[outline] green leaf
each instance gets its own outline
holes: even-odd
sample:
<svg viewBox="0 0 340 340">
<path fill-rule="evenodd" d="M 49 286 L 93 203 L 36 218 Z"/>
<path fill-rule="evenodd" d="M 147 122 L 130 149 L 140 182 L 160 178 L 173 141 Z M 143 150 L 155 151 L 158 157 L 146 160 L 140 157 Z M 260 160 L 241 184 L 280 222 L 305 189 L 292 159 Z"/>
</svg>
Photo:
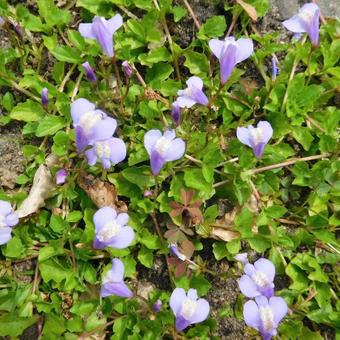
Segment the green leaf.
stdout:
<svg viewBox="0 0 340 340">
<path fill-rule="evenodd" d="M 202 53 L 195 52 L 191 50 L 189 50 L 184 53 L 184 57 L 186 58 L 184 65 L 189 68 L 190 72 L 194 75 L 199 75 L 206 74 L 208 71 L 208 61 L 206 56 Z"/>
<path fill-rule="evenodd" d="M 56 47 L 50 51 L 53 55 L 54 57 L 60 61 L 61 61 L 78 64 L 82 60 L 78 51 L 71 47 L 67 46 L 58 46 Z"/>
<path fill-rule="evenodd" d="M 36 102 L 29 99 L 28 100 L 22 103 L 20 103 L 16 106 L 13 109 L 10 114 L 10 117 L 13 119 L 28 122 L 32 122 L 41 120 L 45 113 L 40 104 Z"/>
<path fill-rule="evenodd" d="M 57 131 L 61 129 L 65 126 L 65 122 L 63 118 L 63 117 L 58 116 L 46 115 L 41 121 L 38 126 L 36 131 L 36 135 L 37 137 L 41 137 L 49 135 L 54 135 Z"/>
<path fill-rule="evenodd" d="M 37 3 L 38 3 L 39 11 L 40 16 L 44 19 L 49 26 L 56 26 L 60 27 L 65 25 L 70 21 L 71 15 L 69 11 L 60 9 L 56 6 L 55 5 L 53 0 L 38 0 Z"/>
<path fill-rule="evenodd" d="M 226 247 L 226 243 L 224 242 L 214 242 L 213 245 L 213 253 L 215 257 L 218 261 L 222 259 L 228 255 L 228 251 Z"/>
<path fill-rule="evenodd" d="M 187 15 L 187 9 L 181 6 L 173 6 L 171 10 L 173 14 L 174 18 L 174 20 L 176 23 L 182 19 L 183 17 Z"/>
<path fill-rule="evenodd" d="M 26 317 L 24 318 L 20 317 L 16 314 L 7 314 L 0 316 L 0 336 L 9 336 L 14 338 L 18 336 L 23 333 L 23 331 L 29 327 L 37 322 L 39 318 L 39 316 Z"/>
<path fill-rule="evenodd" d="M 293 136 L 296 140 L 296 141 L 300 143 L 306 151 L 308 151 L 314 139 L 308 128 L 304 127 L 294 127 L 292 132 Z"/>
<path fill-rule="evenodd" d="M 20 258 L 22 255 L 24 251 L 24 247 L 22 243 L 20 238 L 16 236 L 12 237 L 2 250 L 4 256 L 11 258 Z"/>
<path fill-rule="evenodd" d="M 121 173 L 125 179 L 132 183 L 137 185 L 140 189 L 144 190 L 149 187 L 154 185 L 154 178 L 155 177 L 151 176 L 150 169 L 148 166 L 143 166 L 141 167 L 130 167 L 126 169 L 124 169 Z"/>
<path fill-rule="evenodd" d="M 159 47 L 159 48 L 152 49 L 148 54 L 143 54 L 139 55 L 138 59 L 139 59 L 142 65 L 146 65 L 151 66 L 156 63 L 164 61 L 169 61 L 169 58 L 171 61 L 171 56 L 167 48 L 163 47 Z"/>
<path fill-rule="evenodd" d="M 202 26 L 197 34 L 197 37 L 201 39 L 216 38 L 222 36 L 225 32 L 227 27 L 225 17 L 223 16 L 214 16 L 210 18 L 202 25 Z"/>
<path fill-rule="evenodd" d="M 153 266 L 153 255 L 152 251 L 147 248 L 143 246 L 142 246 L 139 252 L 137 257 L 141 264 L 148 268 L 152 268 Z"/>
</svg>

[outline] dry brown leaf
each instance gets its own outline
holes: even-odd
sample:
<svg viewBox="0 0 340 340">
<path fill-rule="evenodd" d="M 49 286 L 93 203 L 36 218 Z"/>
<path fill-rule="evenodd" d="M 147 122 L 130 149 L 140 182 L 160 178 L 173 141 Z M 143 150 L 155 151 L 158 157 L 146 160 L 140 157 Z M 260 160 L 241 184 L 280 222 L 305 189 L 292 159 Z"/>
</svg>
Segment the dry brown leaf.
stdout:
<svg viewBox="0 0 340 340">
<path fill-rule="evenodd" d="M 228 230 L 221 228 L 213 228 L 211 232 L 211 236 L 212 236 L 215 238 L 217 238 L 227 242 L 240 237 L 240 234 L 237 232 Z"/>
<path fill-rule="evenodd" d="M 251 5 L 241 0 L 236 0 L 237 3 L 244 9 L 251 19 L 255 22 L 257 21 L 257 13 L 255 8 Z"/>
<path fill-rule="evenodd" d="M 55 182 L 53 181 L 50 169 L 57 161 L 58 159 L 56 156 L 51 154 L 46 159 L 46 164 L 41 164 L 38 168 L 34 176 L 33 183 L 28 196 L 22 203 L 15 213 L 21 218 L 32 214 L 36 212 L 43 206 L 45 201 L 50 195 L 55 186 Z"/>
<path fill-rule="evenodd" d="M 115 187 L 111 184 L 100 180 L 91 175 L 85 174 L 81 174 L 83 175 L 78 176 L 77 181 L 78 185 L 85 191 L 95 205 L 99 208 L 106 207 L 104 206 L 109 206 L 115 209 L 119 212 L 127 212 L 127 207 L 125 203 L 117 200 L 117 195 Z"/>
</svg>

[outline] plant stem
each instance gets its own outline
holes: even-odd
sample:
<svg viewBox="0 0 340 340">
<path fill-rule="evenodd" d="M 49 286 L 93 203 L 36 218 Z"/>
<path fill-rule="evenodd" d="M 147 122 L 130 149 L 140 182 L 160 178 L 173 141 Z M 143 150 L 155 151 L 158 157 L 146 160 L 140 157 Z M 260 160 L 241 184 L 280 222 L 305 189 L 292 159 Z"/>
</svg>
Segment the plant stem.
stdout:
<svg viewBox="0 0 340 340">
<path fill-rule="evenodd" d="M 198 30 L 201 28 L 201 25 L 198 20 L 193 10 L 187 0 L 183 0 L 183 2 L 187 8 L 189 12 L 189 13 L 193 20 L 195 25 Z"/>
</svg>

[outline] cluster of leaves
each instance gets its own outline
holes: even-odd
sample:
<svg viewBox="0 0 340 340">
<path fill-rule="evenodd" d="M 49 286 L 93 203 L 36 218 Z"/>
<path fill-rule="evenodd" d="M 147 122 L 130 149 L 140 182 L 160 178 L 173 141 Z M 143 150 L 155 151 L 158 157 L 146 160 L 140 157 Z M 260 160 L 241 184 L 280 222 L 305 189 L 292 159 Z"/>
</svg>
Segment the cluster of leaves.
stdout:
<svg viewBox="0 0 340 340">
<path fill-rule="evenodd" d="M 340 112 L 337 108 L 340 72 L 339 22 L 332 20 L 321 26 L 319 47 L 313 51 L 309 41 L 281 43 L 278 31 L 259 35 L 253 21 L 265 15 L 269 9 L 268 0 L 248 0 L 225 6 L 220 15 L 207 18 L 193 36 L 190 45 L 185 46 L 171 29 L 172 25 L 181 25 L 188 13 L 186 8 L 171 1 L 129 0 L 78 0 L 73 8 L 58 8 L 53 0 L 39 0 L 33 10 L 20 3 L 14 7 L 0 0 L 0 15 L 8 20 L 6 30 L 10 45 L 0 50 L 0 100 L 3 114 L 0 118 L 0 125 L 20 124 L 25 142 L 21 149 L 28 162 L 24 173 L 17 178 L 18 190 L 9 196 L 1 190 L 0 198 L 21 205 L 37 170 L 51 153 L 58 157 L 51 169 L 52 175 L 63 166 L 69 174 L 65 185 L 53 189 L 39 211 L 22 219 L 10 242 L 1 247 L 0 292 L 0 336 L 18 337 L 27 327 L 37 323 L 43 337 L 75 339 L 109 331 L 112 339 L 154 339 L 173 332 L 173 316 L 165 308 L 156 316 L 151 307 L 158 298 L 167 303 L 171 291 L 154 288 L 145 300 L 110 297 L 101 301 L 98 296 L 101 274 L 112 256 L 120 257 L 125 264 L 126 276 L 138 292 L 139 278 L 144 271 L 157 275 L 154 262 L 161 259 L 170 281 L 168 285 L 196 288 L 201 297 L 213 289 L 205 273 L 212 264 L 223 259 L 230 261 L 241 251 L 253 251 L 265 255 L 274 262 L 278 273 L 287 282 L 281 292 L 293 313 L 279 329 L 289 339 L 321 339 L 320 326 L 339 327 L 340 305 L 337 295 L 340 251 L 335 234 L 340 223 L 339 134 Z M 129 149 L 126 161 L 104 173 L 99 165 L 90 168 L 76 151 L 70 113 L 70 102 L 79 97 L 87 98 L 118 119 L 119 133 Z M 183 112 L 182 122 L 176 133 L 187 142 L 186 157 L 173 164 L 167 164 L 156 180 L 152 175 L 142 136 L 151 128 L 163 129 L 171 124 L 171 105 L 189 74 L 201 77 L 212 102 L 211 108 L 197 107 Z M 119 89 L 111 61 L 103 57 L 100 47 L 94 40 L 84 40 L 77 30 L 79 22 L 90 22 L 94 15 L 111 17 L 118 12 L 124 15 L 124 28 L 115 33 L 115 51 L 119 66 L 124 59 L 136 67 L 145 81 L 146 88 L 134 78 L 124 78 Z M 91 248 L 94 232 L 92 217 L 101 200 L 106 204 L 128 209 L 131 225 L 136 233 L 136 240 L 130 249 L 97 251 Z M 234 36 L 249 35 L 256 43 L 255 52 L 248 64 L 236 69 L 220 94 L 218 64 L 210 57 L 209 38 L 224 37 L 231 21 L 235 21 Z M 257 122 L 260 118 L 269 121 L 274 129 L 273 141 L 260 161 L 235 138 L 236 127 Z M 192 257 L 199 266 L 193 267 L 180 261 L 168 261 L 168 243 L 177 242 L 188 258 Z M 213 338 L 216 323 L 211 319 L 187 331 L 186 337 Z M 96 66 L 98 85 L 88 83 L 81 64 L 86 61 Z M 274 82 L 271 78 L 269 65 L 273 54 L 279 56 L 280 74 Z M 49 92 L 49 106 L 45 109 L 40 103 L 40 93 L 45 86 Z M 213 256 L 207 264 L 199 255 L 203 248 Z M 240 302 L 230 314 L 240 318 Z M 18 273 L 18 265 L 29 264 L 29 269 Z M 227 275 L 237 278 L 236 268 Z M 20 33 L 13 31 L 15 25 L 20 25 Z M 215 239 L 211 248 L 207 238 Z M 227 300 L 220 313 L 229 305 Z"/>
</svg>

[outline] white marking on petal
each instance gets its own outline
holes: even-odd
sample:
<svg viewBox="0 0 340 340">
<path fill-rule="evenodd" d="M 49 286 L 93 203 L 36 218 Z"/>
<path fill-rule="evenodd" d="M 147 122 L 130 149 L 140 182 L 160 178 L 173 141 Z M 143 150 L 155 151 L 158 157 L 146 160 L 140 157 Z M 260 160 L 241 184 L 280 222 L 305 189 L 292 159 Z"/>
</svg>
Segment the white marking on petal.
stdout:
<svg viewBox="0 0 340 340">
<path fill-rule="evenodd" d="M 107 242 L 111 240 L 111 239 L 119 234 L 121 229 L 121 225 L 120 225 L 114 220 L 115 221 L 111 221 L 105 224 L 101 230 L 97 233 L 97 239 L 101 242 Z"/>
<path fill-rule="evenodd" d="M 96 155 L 100 158 L 110 158 L 111 152 L 111 150 L 108 141 L 97 141 L 95 145 L 95 149 Z"/>
<path fill-rule="evenodd" d="M 116 283 L 121 281 L 114 280 L 112 271 L 111 270 L 107 272 L 102 281 L 102 284 L 111 283 Z"/>
<path fill-rule="evenodd" d="M 267 307 L 260 306 L 259 309 L 260 318 L 262 322 L 264 331 L 269 332 L 271 332 L 274 327 L 274 317 L 272 309 L 271 310 L 270 306 L 265 306 Z"/>
<path fill-rule="evenodd" d="M 314 14 L 312 11 L 308 10 L 304 9 L 306 10 L 301 11 L 298 15 L 304 22 L 308 24 L 312 24 L 313 20 Z"/>
<path fill-rule="evenodd" d="M 183 316 L 184 319 L 188 320 L 193 316 L 196 311 L 197 307 L 197 302 L 191 299 L 187 298 L 182 302 L 181 312 L 180 310 L 180 315 Z"/>
<path fill-rule="evenodd" d="M 250 128 L 249 131 L 250 137 L 254 145 L 256 145 L 260 143 L 262 143 L 263 139 L 263 132 L 261 128 Z"/>
<path fill-rule="evenodd" d="M 172 141 L 165 137 L 161 137 L 161 138 L 157 140 L 155 147 L 155 149 L 163 158 L 165 157 L 168 150 L 171 146 Z"/>
<path fill-rule="evenodd" d="M 264 273 L 260 271 L 256 271 L 251 277 L 255 284 L 262 288 L 264 288 L 269 285 L 270 285 L 270 282 L 267 277 Z"/>
<path fill-rule="evenodd" d="M 82 115 L 79 121 L 78 125 L 81 127 L 85 134 L 88 134 L 90 130 L 98 121 L 102 120 L 102 116 L 100 113 L 96 113 L 93 111 L 89 111 Z"/>
</svg>

